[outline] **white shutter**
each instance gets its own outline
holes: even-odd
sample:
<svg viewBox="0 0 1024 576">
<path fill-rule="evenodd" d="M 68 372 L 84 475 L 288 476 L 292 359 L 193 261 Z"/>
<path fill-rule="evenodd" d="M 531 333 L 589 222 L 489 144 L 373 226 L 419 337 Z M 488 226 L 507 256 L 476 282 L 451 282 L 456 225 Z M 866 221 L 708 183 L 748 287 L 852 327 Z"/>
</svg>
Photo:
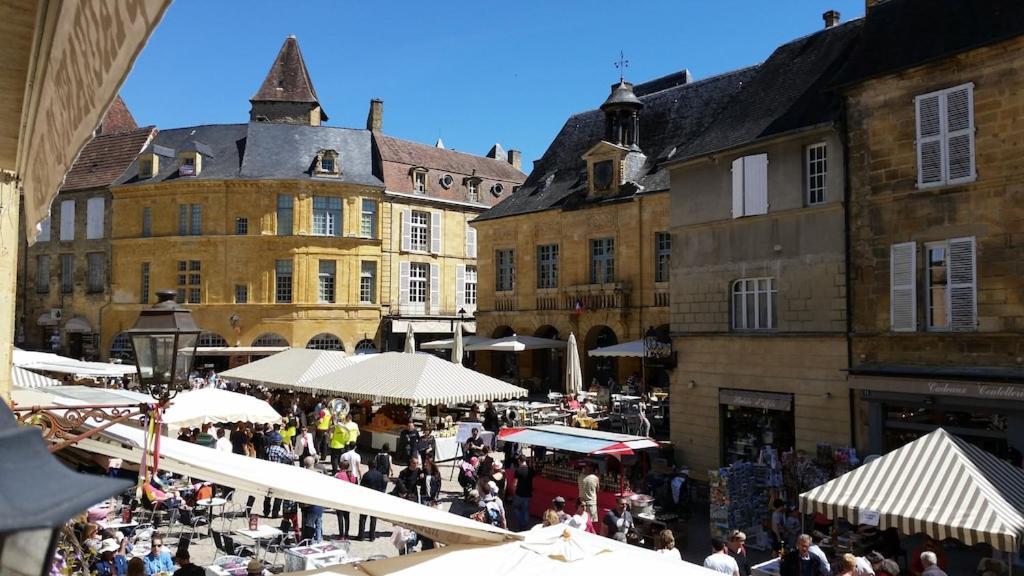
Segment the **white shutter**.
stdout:
<svg viewBox="0 0 1024 576">
<path fill-rule="evenodd" d="M 916 97 L 918 185 L 922 187 L 939 184 L 943 182 L 942 125 L 941 103 L 940 92 Z"/>
<path fill-rule="evenodd" d="M 738 218 L 744 216 L 744 194 L 743 190 L 744 182 L 744 165 L 743 158 L 738 158 L 732 162 L 732 218 Z"/>
<path fill-rule="evenodd" d="M 105 201 L 103 197 L 94 197 L 87 200 L 86 231 L 86 239 L 93 239 L 103 238 L 104 234 L 104 215 Z"/>
<path fill-rule="evenodd" d="M 893 244 L 891 248 L 890 269 L 891 295 L 890 309 L 891 327 L 892 331 L 916 331 L 916 243 L 910 243 Z"/>
<path fill-rule="evenodd" d="M 946 165 L 947 173 L 947 180 L 949 184 L 973 180 L 975 173 L 974 147 L 973 98 L 973 84 L 968 84 L 948 91 L 944 94 L 945 100 L 946 135 L 945 146 L 947 157 Z"/>
<path fill-rule="evenodd" d="M 401 228 L 400 233 L 401 241 L 400 250 L 404 252 L 410 251 L 411 247 L 411 210 L 405 208 L 401 213 Z"/>
<path fill-rule="evenodd" d="M 477 233 L 476 229 L 466 224 L 466 246 L 465 250 L 467 258 L 477 258 Z"/>
<path fill-rule="evenodd" d="M 51 217 L 47 216 L 39 225 L 39 232 L 36 238 L 37 242 L 46 242 L 50 241 L 51 237 Z"/>
<path fill-rule="evenodd" d="M 66 200 L 61 202 L 60 215 L 60 228 L 59 237 L 61 241 L 73 241 L 75 237 L 75 216 L 76 206 L 74 200 Z"/>
<path fill-rule="evenodd" d="M 767 174 L 768 158 L 767 154 L 758 154 L 745 157 L 743 164 L 743 175 L 744 205 L 743 212 L 745 216 L 766 214 L 768 210 L 767 185 Z"/>
<path fill-rule="evenodd" d="M 429 288 L 430 292 L 430 314 L 438 314 L 440 306 L 440 266 L 436 263 L 430 263 L 430 284 Z"/>
<path fill-rule="evenodd" d="M 410 263 L 407 261 L 401 261 L 399 265 L 400 283 L 400 298 L 399 302 L 400 306 L 408 305 L 409 301 L 410 279 Z"/>
<path fill-rule="evenodd" d="M 442 212 L 431 212 L 431 223 L 430 227 L 431 239 L 430 252 L 434 254 L 440 254 L 442 250 Z"/>
<path fill-rule="evenodd" d="M 974 237 L 949 239 L 948 257 L 950 328 L 955 331 L 968 331 L 975 330 L 977 325 L 976 288 L 976 270 L 975 241 Z"/>
<path fill-rule="evenodd" d="M 461 264 L 456 266 L 456 277 L 455 286 L 456 294 L 455 303 L 456 309 L 463 308 L 465 307 L 465 274 L 466 266 Z"/>
</svg>

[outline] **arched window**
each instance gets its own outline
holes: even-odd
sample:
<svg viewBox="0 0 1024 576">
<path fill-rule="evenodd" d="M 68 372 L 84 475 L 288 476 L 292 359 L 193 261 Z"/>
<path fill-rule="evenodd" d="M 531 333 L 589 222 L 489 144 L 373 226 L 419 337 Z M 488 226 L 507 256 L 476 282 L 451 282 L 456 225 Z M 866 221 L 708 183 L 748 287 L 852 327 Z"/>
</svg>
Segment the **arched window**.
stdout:
<svg viewBox="0 0 1024 576">
<path fill-rule="evenodd" d="M 374 354 L 378 352 L 377 348 L 372 340 L 368 339 L 363 339 L 356 344 L 355 350 L 355 354 L 359 355 L 364 354 Z"/>
<path fill-rule="evenodd" d="M 204 332 L 199 336 L 197 347 L 227 347 L 228 343 L 223 337 L 216 333 L 210 332 Z"/>
<path fill-rule="evenodd" d="M 308 349 L 342 351 L 344 351 L 344 346 L 340 339 L 336 336 L 329 333 L 321 333 L 311 338 L 305 347 Z"/>
<path fill-rule="evenodd" d="M 289 346 L 288 341 L 281 335 L 274 333 L 264 333 L 256 338 L 252 343 L 252 346 L 259 347 L 285 347 Z"/>
<path fill-rule="evenodd" d="M 127 334 L 122 332 L 116 335 L 111 343 L 110 352 L 110 358 L 112 359 L 116 358 L 126 361 L 134 361 L 134 355 L 130 339 Z"/>
</svg>

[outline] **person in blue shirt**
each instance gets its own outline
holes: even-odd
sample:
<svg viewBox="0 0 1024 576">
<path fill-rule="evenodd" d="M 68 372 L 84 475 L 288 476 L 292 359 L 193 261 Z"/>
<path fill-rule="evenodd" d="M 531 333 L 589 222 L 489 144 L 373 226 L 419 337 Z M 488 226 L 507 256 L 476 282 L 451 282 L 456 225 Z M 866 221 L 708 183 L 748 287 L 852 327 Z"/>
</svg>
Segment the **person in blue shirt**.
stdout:
<svg viewBox="0 0 1024 576">
<path fill-rule="evenodd" d="M 112 538 L 107 538 L 102 541 L 97 551 L 100 557 L 93 565 L 93 572 L 98 576 L 127 576 L 127 560 L 124 549 Z"/>
<path fill-rule="evenodd" d="M 146 569 L 147 576 L 153 576 L 162 572 L 170 573 L 174 571 L 174 563 L 170 553 L 164 549 L 162 536 L 158 535 L 154 535 L 151 540 L 151 550 L 143 559 Z"/>
</svg>

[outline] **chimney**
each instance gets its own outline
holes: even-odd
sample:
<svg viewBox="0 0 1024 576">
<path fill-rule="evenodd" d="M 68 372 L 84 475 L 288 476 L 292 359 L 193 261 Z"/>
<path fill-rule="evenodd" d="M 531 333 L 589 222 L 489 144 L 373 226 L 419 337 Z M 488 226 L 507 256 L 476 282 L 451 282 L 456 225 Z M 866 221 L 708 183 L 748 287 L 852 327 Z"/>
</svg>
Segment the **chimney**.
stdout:
<svg viewBox="0 0 1024 576">
<path fill-rule="evenodd" d="M 375 132 L 379 132 L 382 130 L 383 116 L 383 100 L 374 98 L 370 102 L 370 106 L 366 123 L 366 129 Z"/>
<path fill-rule="evenodd" d="M 835 10 L 830 10 L 824 13 L 823 13 L 822 17 L 825 23 L 825 29 L 829 29 L 838 25 L 840 21 L 840 13 Z"/>
<path fill-rule="evenodd" d="M 522 171 L 521 151 L 510 149 L 507 153 L 507 159 L 509 164 L 513 166 L 516 170 Z"/>
</svg>

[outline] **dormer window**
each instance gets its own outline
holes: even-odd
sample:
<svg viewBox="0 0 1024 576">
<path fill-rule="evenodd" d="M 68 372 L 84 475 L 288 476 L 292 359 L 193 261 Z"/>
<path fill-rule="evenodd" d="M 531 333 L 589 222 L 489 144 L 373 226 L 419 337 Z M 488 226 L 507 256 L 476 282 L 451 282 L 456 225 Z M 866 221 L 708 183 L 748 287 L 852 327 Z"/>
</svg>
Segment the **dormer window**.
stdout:
<svg viewBox="0 0 1024 576">
<path fill-rule="evenodd" d="M 600 191 L 607 191 L 611 186 L 614 174 L 614 169 L 612 160 L 606 160 L 593 163 L 594 185 L 594 189 Z"/>
<path fill-rule="evenodd" d="M 159 171 L 159 158 L 154 154 L 147 154 L 140 157 L 139 164 L 139 178 L 153 178 Z"/>
<path fill-rule="evenodd" d="M 480 178 L 472 177 L 466 179 L 467 193 L 467 200 L 470 202 L 479 202 L 479 189 L 482 182 Z"/>
<path fill-rule="evenodd" d="M 411 170 L 414 194 L 427 194 L 427 168 L 417 167 Z"/>
<path fill-rule="evenodd" d="M 338 154 L 335 150 L 321 150 L 318 154 L 316 160 L 316 175 L 338 175 L 340 172 L 338 162 Z"/>
<path fill-rule="evenodd" d="M 199 171 L 197 159 L 198 155 L 194 154 L 182 155 L 178 171 L 180 176 L 193 176 L 198 175 Z"/>
</svg>

